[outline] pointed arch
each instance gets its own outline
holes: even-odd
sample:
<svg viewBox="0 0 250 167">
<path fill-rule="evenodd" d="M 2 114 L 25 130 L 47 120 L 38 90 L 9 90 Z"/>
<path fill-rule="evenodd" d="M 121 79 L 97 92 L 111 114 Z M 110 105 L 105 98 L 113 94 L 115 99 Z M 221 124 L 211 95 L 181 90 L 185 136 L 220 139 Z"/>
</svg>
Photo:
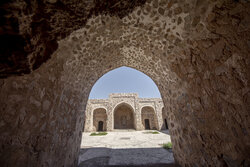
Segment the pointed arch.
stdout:
<svg viewBox="0 0 250 167">
<path fill-rule="evenodd" d="M 102 108 L 97 108 L 93 110 L 93 131 L 106 131 L 107 129 L 107 116 L 106 109 Z"/>
<path fill-rule="evenodd" d="M 123 103 L 118 104 L 114 109 L 114 129 L 135 129 L 135 116 L 133 107 L 127 103 L 121 102 Z"/>
</svg>

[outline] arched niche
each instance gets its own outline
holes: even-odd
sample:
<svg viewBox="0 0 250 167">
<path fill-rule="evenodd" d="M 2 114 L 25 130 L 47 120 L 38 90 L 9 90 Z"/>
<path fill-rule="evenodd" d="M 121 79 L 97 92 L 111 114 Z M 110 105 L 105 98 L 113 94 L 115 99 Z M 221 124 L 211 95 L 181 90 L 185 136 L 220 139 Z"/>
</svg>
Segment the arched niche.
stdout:
<svg viewBox="0 0 250 167">
<path fill-rule="evenodd" d="M 150 106 L 144 106 L 141 110 L 141 116 L 142 124 L 145 130 L 149 130 L 152 129 L 156 130 L 157 128 L 158 121 L 156 116 L 154 108 L 153 108 Z"/>
<path fill-rule="evenodd" d="M 115 107 L 114 112 L 114 129 L 135 129 L 135 116 L 133 108 L 128 104 L 126 103 L 122 103 Z"/>
<path fill-rule="evenodd" d="M 94 110 L 93 113 L 93 131 L 107 131 L 107 114 L 105 109 L 103 108 L 98 108 Z"/>
</svg>

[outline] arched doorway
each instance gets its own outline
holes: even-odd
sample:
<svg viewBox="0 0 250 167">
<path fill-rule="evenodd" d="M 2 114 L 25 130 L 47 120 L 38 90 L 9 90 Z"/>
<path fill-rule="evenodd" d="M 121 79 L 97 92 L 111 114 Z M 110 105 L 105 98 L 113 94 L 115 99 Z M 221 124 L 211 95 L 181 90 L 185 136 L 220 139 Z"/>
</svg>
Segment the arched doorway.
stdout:
<svg viewBox="0 0 250 167">
<path fill-rule="evenodd" d="M 107 117 L 106 110 L 103 108 L 97 108 L 99 109 L 95 109 L 93 113 L 93 131 L 106 131 L 107 129 Z"/>
<path fill-rule="evenodd" d="M 134 115 L 132 107 L 127 104 L 124 103 L 119 105 L 115 108 L 114 113 L 114 129 L 135 129 L 134 124 Z"/>
<path fill-rule="evenodd" d="M 146 119 L 144 120 L 145 124 L 145 129 L 148 130 L 150 129 L 150 124 L 149 119 Z"/>
<path fill-rule="evenodd" d="M 98 124 L 98 131 L 103 131 L 103 121 L 99 121 Z"/>
<path fill-rule="evenodd" d="M 144 127 L 144 129 L 148 130 L 151 129 L 157 129 L 157 121 L 154 109 L 152 107 L 146 106 L 147 107 L 143 107 L 141 110 L 141 117 L 142 123 Z"/>
</svg>

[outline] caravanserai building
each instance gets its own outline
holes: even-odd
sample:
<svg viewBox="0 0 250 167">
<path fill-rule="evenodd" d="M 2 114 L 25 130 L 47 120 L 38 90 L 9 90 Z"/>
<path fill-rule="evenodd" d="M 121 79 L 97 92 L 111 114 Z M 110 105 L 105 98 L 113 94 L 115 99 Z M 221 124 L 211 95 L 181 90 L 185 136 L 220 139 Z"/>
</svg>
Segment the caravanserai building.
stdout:
<svg viewBox="0 0 250 167">
<path fill-rule="evenodd" d="M 137 130 L 152 129 L 157 130 L 168 129 L 167 121 L 167 117 L 163 110 L 163 106 L 164 108 L 163 102 L 161 98 L 139 98 L 137 93 L 114 93 L 110 94 L 108 99 L 89 99 L 87 105 L 86 110 L 84 132 L 99 131 L 111 131 L 117 129 L 132 129 Z"/>
</svg>

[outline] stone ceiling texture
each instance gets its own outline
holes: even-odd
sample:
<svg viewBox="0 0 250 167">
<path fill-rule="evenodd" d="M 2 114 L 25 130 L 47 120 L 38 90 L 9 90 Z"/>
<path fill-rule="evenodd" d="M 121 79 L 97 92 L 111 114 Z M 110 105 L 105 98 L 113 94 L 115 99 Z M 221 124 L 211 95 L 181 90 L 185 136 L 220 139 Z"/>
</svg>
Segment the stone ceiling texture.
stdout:
<svg viewBox="0 0 250 167">
<path fill-rule="evenodd" d="M 176 0 L 134 1 L 85 1 L 86 5 L 76 1 L 51 1 L 28 4 L 20 1 L 2 5 L 5 10 L 5 26 L 1 26 L 1 39 L 8 38 L 13 45 L 9 44 L 7 40 L 1 52 L 1 75 L 0 86 L 0 107 L 1 114 L 0 121 L 0 164 L 12 166 L 19 164 L 19 166 L 76 166 L 79 150 L 84 113 L 89 93 L 95 82 L 108 71 L 123 66 L 131 67 L 143 72 L 154 80 L 160 90 L 168 119 L 175 160 L 182 166 L 250 166 L 250 160 L 250 88 L 249 84 L 250 70 L 250 2 L 241 0 L 237 1 L 229 0 Z M 19 8 L 31 9 L 26 12 L 17 12 Z M 20 76 L 16 76 L 24 73 L 28 74 Z"/>
<path fill-rule="evenodd" d="M 72 32 L 84 26 L 89 18 L 99 14 L 115 16 L 122 18 L 132 11 L 135 7 L 143 5 L 146 0 L 88 0 L 83 1 L 75 0 L 70 1 L 66 0 L 48 0 L 38 1 L 22 0 L 10 3 L 8 0 L 0 2 L 1 15 L 0 30 L 0 42 L 1 46 L 0 53 L 1 57 L 0 70 L 0 77 L 6 77 L 12 75 L 16 75 L 27 74 L 36 69 L 50 58 L 51 54 L 57 49 L 58 45 L 57 41 L 64 38 Z"/>
</svg>

